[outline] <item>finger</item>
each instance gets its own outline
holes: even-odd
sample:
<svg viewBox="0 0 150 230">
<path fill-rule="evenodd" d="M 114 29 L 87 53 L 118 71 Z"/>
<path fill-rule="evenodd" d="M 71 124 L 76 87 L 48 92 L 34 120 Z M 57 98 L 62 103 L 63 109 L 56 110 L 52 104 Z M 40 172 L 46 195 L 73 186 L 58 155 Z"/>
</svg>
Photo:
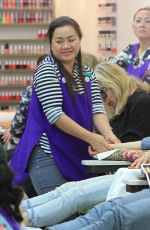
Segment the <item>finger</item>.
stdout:
<svg viewBox="0 0 150 230">
<path fill-rule="evenodd" d="M 91 154 L 92 154 L 92 150 L 91 146 L 88 146 L 88 153 Z"/>
<path fill-rule="evenodd" d="M 90 155 L 91 156 L 95 155 L 96 153 L 97 155 L 97 150 L 96 152 L 92 146 L 89 146 L 88 148 L 88 152 Z"/>
<path fill-rule="evenodd" d="M 139 161 L 137 161 L 136 167 L 137 169 L 141 167 L 141 165 L 143 162 L 143 158 L 139 159 Z"/>
<path fill-rule="evenodd" d="M 146 157 L 144 158 L 142 163 L 144 164 L 149 163 L 149 159 L 150 158 Z"/>
<path fill-rule="evenodd" d="M 140 159 L 136 159 L 131 165 L 132 167 L 136 166 L 139 160 Z"/>
<path fill-rule="evenodd" d="M 6 143 L 7 143 L 7 138 L 5 138 L 7 137 L 3 138 L 3 142 Z"/>
</svg>

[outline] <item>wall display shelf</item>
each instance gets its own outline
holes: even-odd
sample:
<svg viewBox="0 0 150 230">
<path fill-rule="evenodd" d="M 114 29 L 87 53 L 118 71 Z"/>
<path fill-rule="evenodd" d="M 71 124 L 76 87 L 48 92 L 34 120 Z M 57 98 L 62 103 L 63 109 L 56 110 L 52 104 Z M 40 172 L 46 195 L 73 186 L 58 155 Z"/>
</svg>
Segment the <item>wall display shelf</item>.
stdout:
<svg viewBox="0 0 150 230">
<path fill-rule="evenodd" d="M 26 87 L 32 83 L 32 76 L 35 69 L 37 60 L 40 56 L 49 52 L 49 46 L 47 37 L 47 33 L 48 27 L 50 23 L 54 17 L 54 0 L 0 0 L 0 32 L 1 36 L 0 41 L 0 110 L 6 109 L 10 110 L 15 109 L 21 97 L 23 91 Z"/>
<path fill-rule="evenodd" d="M 98 42 L 99 50 L 100 56 L 99 54 L 100 61 L 107 61 L 111 59 L 112 57 L 116 55 L 117 51 L 117 0 L 98 0 L 98 24 L 99 28 L 98 35 Z"/>
</svg>

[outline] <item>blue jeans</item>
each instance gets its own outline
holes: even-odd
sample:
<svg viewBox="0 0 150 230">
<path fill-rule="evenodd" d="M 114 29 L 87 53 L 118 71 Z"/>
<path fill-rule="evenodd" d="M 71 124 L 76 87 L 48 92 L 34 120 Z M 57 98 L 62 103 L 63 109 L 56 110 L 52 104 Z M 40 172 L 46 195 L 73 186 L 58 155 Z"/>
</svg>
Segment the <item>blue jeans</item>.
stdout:
<svg viewBox="0 0 150 230">
<path fill-rule="evenodd" d="M 54 158 L 50 155 L 46 154 L 39 146 L 35 148 L 34 148 L 31 154 L 28 165 L 28 169 L 29 175 L 32 181 L 34 187 L 38 195 L 43 194 L 50 191 L 63 184 L 67 182 L 59 170 L 56 164 L 55 163 Z"/>
<path fill-rule="evenodd" d="M 84 216 L 82 216 L 71 221 L 50 227 L 47 229 L 56 230 L 111 230 L 148 230 L 150 227 L 150 189 L 146 189 L 137 193 L 132 194 L 121 198 L 117 198 L 96 206 Z"/>
<path fill-rule="evenodd" d="M 22 201 L 22 206 L 23 210 L 27 212 L 32 226 L 42 227 L 45 226 L 51 226 L 58 223 L 67 218 L 76 212 L 80 212 L 86 209 L 92 208 L 95 205 L 105 200 L 108 190 L 114 179 L 114 175 L 105 175 L 107 176 L 102 176 L 89 179 L 77 182 L 69 182 L 55 189 L 55 190 L 37 197 Z"/>
</svg>

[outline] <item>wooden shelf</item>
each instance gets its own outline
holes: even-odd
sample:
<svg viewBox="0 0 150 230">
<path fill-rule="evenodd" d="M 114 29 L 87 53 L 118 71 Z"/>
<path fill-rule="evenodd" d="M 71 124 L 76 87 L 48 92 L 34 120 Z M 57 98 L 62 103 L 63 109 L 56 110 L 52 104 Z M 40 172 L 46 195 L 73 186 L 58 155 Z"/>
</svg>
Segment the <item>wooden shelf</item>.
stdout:
<svg viewBox="0 0 150 230">
<path fill-rule="evenodd" d="M 52 12 L 53 10 L 53 6 L 49 7 L 33 7 L 35 8 L 29 7 L 8 7 L 4 8 L 6 7 L 0 8 L 0 12 L 9 12 L 7 11 L 11 12 L 18 11 L 21 12 L 19 11 L 25 12 L 23 11 L 32 12 L 40 11 L 38 12 L 42 11 L 47 12 Z"/>
<path fill-rule="evenodd" d="M 0 102 L 0 106 L 6 105 L 9 104 L 13 105 L 14 104 L 15 105 L 19 103 L 21 101 L 19 100 L 11 100 L 7 101 L 3 100 L 5 101 L 1 100 Z"/>
<path fill-rule="evenodd" d="M 46 54 L 44 52 L 42 53 L 17 53 L 13 54 L 15 53 L 9 54 L 1 54 L 0 52 L 0 57 L 6 57 L 4 58 L 9 57 L 7 58 L 11 57 L 9 58 L 16 57 L 38 57 L 36 58 L 41 57 L 39 56 Z"/>
<path fill-rule="evenodd" d="M 8 43 L 11 42 L 16 42 L 14 43 L 21 42 L 25 43 L 32 42 L 34 43 L 35 42 L 39 43 L 37 42 L 43 42 L 41 43 L 45 42 L 43 43 L 48 42 L 48 39 L 37 39 L 39 38 L 33 39 L 13 39 L 9 38 L 11 39 L 0 39 L 0 42 Z"/>
<path fill-rule="evenodd" d="M 107 27 L 106 29 L 101 29 L 99 30 L 99 34 L 116 34 L 117 33 L 115 28 L 111 28 L 109 31 Z"/>
<path fill-rule="evenodd" d="M 36 70 L 34 69 L 30 70 L 26 69 L 16 69 L 12 70 L 14 69 L 8 70 L 4 69 L 6 70 L 0 70 L 0 74 L 9 73 L 7 74 L 12 73 L 18 73 L 16 74 L 23 73 L 32 73 Z"/>
<path fill-rule="evenodd" d="M 30 27 L 37 27 L 41 26 L 44 27 L 48 27 L 49 25 L 49 23 L 2 23 L 1 22 L 0 27 L 18 27 L 23 26 L 28 27 L 32 26 Z"/>
<path fill-rule="evenodd" d="M 31 84 L 22 85 L 20 84 L 14 84 L 16 85 L 10 84 L 12 85 L 8 84 L 10 85 L 0 85 L 0 89 L 4 90 L 7 89 L 5 90 L 9 89 L 13 89 L 11 90 L 16 89 L 23 90 L 24 89 Z"/>
</svg>

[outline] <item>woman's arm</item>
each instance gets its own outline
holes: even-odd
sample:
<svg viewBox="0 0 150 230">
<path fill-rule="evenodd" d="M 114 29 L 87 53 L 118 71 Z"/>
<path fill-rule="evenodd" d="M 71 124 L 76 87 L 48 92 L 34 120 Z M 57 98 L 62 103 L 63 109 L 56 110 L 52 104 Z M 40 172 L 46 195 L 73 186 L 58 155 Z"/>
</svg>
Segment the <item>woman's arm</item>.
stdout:
<svg viewBox="0 0 150 230">
<path fill-rule="evenodd" d="M 70 135 L 74 136 L 83 140 L 90 144 L 92 147 L 99 151 L 103 151 L 111 149 L 110 148 L 106 142 L 106 140 L 100 135 L 90 132 L 75 122 L 64 113 L 62 109 L 63 97 L 59 79 L 57 75 L 56 74 L 54 67 L 48 63 L 44 63 L 42 64 L 41 64 L 34 76 L 34 81 L 33 81 L 35 89 L 35 90 L 40 101 L 44 112 L 50 124 L 54 124 L 56 126 L 61 130 Z"/>
<path fill-rule="evenodd" d="M 119 142 L 118 138 L 115 136 L 111 129 L 108 118 L 106 114 L 102 99 L 101 97 L 98 83 L 94 73 L 93 74 L 91 80 L 91 86 L 92 100 L 93 118 L 94 127 L 96 130 L 96 131 L 102 135 L 103 135 L 107 142 L 112 143 L 114 143 Z"/>
<path fill-rule="evenodd" d="M 107 143 L 103 136 L 99 135 L 100 134 L 93 133 L 87 130 L 79 125 L 66 115 L 64 114 L 62 114 L 59 119 L 57 119 L 54 123 L 57 127 L 63 131 L 68 134 L 76 137 L 83 140 L 91 145 L 93 149 L 97 150 L 98 151 L 105 151 L 111 149 Z"/>
<path fill-rule="evenodd" d="M 120 142 L 118 138 L 113 134 L 115 133 L 113 133 L 111 128 L 106 114 L 95 113 L 93 116 L 94 125 L 96 129 L 98 132 L 99 133 L 103 135 L 107 142 L 112 143 L 118 143 Z"/>
<path fill-rule="evenodd" d="M 132 151 L 132 149 L 136 150 L 140 150 L 141 148 L 141 141 L 134 141 L 136 142 L 131 142 L 121 143 L 109 144 L 109 146 L 113 149 L 131 149 Z"/>
</svg>

